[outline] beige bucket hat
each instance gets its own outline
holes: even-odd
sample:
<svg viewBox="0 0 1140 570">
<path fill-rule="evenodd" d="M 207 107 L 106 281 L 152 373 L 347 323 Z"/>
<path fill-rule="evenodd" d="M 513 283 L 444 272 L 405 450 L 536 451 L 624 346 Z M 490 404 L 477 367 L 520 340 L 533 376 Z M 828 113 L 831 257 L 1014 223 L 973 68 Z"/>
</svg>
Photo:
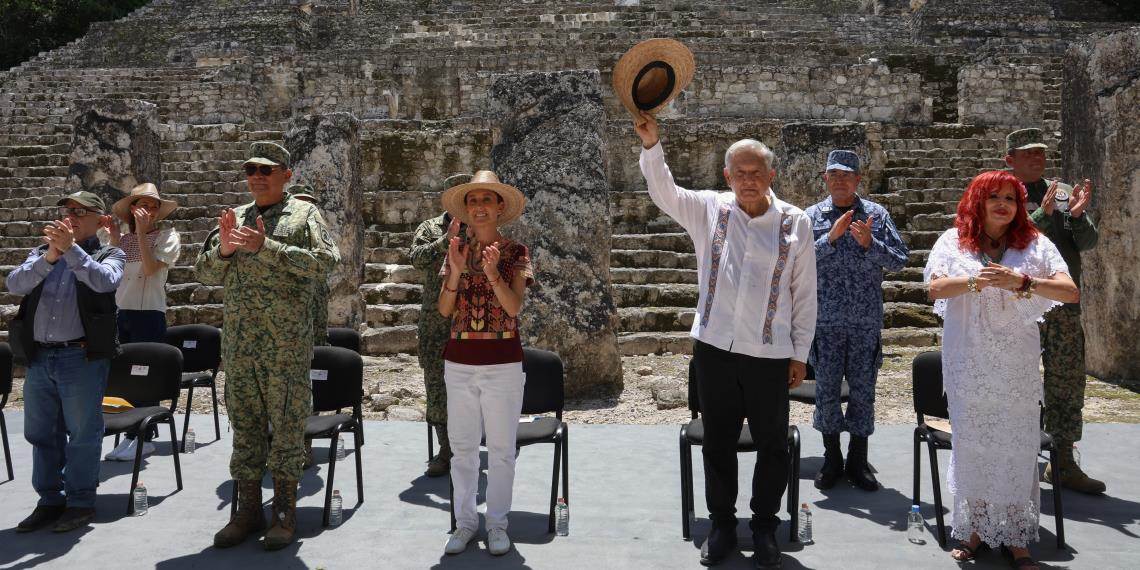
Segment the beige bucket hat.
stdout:
<svg viewBox="0 0 1140 570">
<path fill-rule="evenodd" d="M 138 200 L 142 198 L 152 198 L 159 201 L 160 205 L 156 215 L 155 221 L 164 219 L 179 206 L 176 201 L 160 198 L 157 187 L 152 183 L 143 183 L 133 188 L 127 196 L 116 201 L 112 207 L 113 214 L 120 220 L 125 222 L 130 219 L 130 207 Z"/>
</svg>

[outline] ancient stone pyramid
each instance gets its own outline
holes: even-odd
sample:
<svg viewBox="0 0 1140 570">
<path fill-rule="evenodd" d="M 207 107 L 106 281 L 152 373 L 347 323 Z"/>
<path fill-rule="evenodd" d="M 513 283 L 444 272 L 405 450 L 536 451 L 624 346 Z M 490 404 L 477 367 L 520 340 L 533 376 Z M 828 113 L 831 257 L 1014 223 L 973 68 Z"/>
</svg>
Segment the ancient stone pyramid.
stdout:
<svg viewBox="0 0 1140 570">
<path fill-rule="evenodd" d="M 978 170 L 1000 168 L 1004 134 L 1016 126 L 1042 126 L 1050 135 L 1051 174 L 1056 174 L 1060 105 L 1060 60 L 1069 39 L 1124 27 L 1110 8 L 1094 2 L 1029 0 L 1011 8 L 1004 3 L 978 0 L 744 0 L 420 1 L 157 0 L 120 20 L 96 25 L 82 38 L 0 75 L 0 264 L 5 273 L 24 259 L 66 185 L 76 101 L 92 98 L 142 99 L 158 105 L 161 141 L 161 189 L 181 200 L 174 222 L 183 235 L 183 253 L 170 278 L 168 321 L 220 324 L 220 289 L 197 284 L 191 265 L 220 208 L 248 201 L 239 167 L 249 140 L 281 140 L 288 120 L 305 114 L 347 110 L 362 120 L 365 251 L 366 353 L 413 352 L 421 289 L 406 252 L 416 222 L 435 215 L 443 178 L 486 167 L 494 128 L 485 115 L 492 74 L 528 70 L 599 69 L 605 91 L 608 179 L 612 193 L 612 279 L 619 310 L 620 349 L 627 354 L 688 350 L 697 279 L 691 241 L 648 200 L 637 165 L 637 142 L 608 84 L 616 58 L 637 41 L 651 37 L 676 37 L 695 51 L 698 69 L 693 85 L 664 113 L 670 162 L 680 184 L 692 188 L 722 188 L 720 157 L 730 141 L 749 136 L 763 140 L 778 153 L 778 195 L 804 208 L 824 193 L 817 174 L 829 148 L 856 148 L 869 164 L 864 190 L 888 208 L 912 249 L 910 263 L 884 283 L 886 342 L 937 345 L 939 322 L 929 309 L 920 277 L 927 250 L 951 221 L 964 185 Z M 4 330 L 19 298 L 4 291 L 0 296 Z"/>
</svg>

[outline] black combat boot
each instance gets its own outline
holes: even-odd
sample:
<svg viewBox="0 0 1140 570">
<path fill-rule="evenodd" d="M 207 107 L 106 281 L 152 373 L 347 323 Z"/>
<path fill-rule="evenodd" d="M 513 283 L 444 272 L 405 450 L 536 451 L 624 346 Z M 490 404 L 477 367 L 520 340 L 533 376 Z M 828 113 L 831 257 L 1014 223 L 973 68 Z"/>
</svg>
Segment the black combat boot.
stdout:
<svg viewBox="0 0 1140 570">
<path fill-rule="evenodd" d="M 867 461 L 868 447 L 868 438 L 852 435 L 849 444 L 849 451 L 845 468 L 848 478 L 852 484 L 866 491 L 875 491 L 879 489 L 879 484 L 871 470 Z"/>
<path fill-rule="evenodd" d="M 824 463 L 815 479 L 815 488 L 822 490 L 832 489 L 844 471 L 844 460 L 842 454 L 839 433 L 834 434 L 823 434 L 823 439 L 825 447 Z"/>
</svg>

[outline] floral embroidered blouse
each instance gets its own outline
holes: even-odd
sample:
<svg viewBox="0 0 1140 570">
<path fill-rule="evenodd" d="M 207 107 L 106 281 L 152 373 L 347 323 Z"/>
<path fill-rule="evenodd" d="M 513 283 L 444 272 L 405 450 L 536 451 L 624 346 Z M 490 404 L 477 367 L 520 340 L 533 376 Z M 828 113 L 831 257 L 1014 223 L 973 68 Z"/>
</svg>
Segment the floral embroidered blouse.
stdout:
<svg viewBox="0 0 1140 570">
<path fill-rule="evenodd" d="M 467 258 L 467 262 L 459 283 L 448 342 L 444 350 L 444 359 L 456 363 L 474 365 L 485 365 L 521 362 L 523 357 L 521 342 L 519 337 L 517 316 L 510 316 L 498 300 L 489 281 L 480 266 L 482 246 L 473 243 Z M 528 287 L 534 284 L 534 274 L 527 246 L 511 240 L 504 240 L 497 243 L 501 253 L 498 268 L 501 278 L 509 285 L 519 273 L 525 276 Z M 446 278 L 452 269 L 446 259 L 439 274 Z"/>
</svg>

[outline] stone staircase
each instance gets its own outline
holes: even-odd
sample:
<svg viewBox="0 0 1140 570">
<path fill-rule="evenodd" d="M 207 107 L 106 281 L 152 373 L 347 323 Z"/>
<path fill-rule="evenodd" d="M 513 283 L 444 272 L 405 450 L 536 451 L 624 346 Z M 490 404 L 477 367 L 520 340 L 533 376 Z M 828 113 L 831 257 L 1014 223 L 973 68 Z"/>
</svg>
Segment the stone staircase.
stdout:
<svg viewBox="0 0 1140 570">
<path fill-rule="evenodd" d="M 96 24 L 85 37 L 0 74 L 0 274 L 24 260 L 65 189 L 75 100 L 94 98 L 138 98 L 157 104 L 161 124 L 162 190 L 181 202 L 171 221 L 182 234 L 183 252 L 170 276 L 168 322 L 221 324 L 221 289 L 197 283 L 191 265 L 221 209 L 249 201 L 240 165 L 251 140 L 282 140 L 289 116 L 311 112 L 350 111 L 362 119 L 365 244 L 365 343 L 368 354 L 413 352 L 422 291 L 407 253 L 417 222 L 437 214 L 439 181 L 447 175 L 486 167 L 493 134 L 484 112 L 491 74 L 508 71 L 599 68 L 610 122 L 606 127 L 613 225 L 611 272 L 622 354 L 686 352 L 697 299 L 696 255 L 681 228 L 652 205 L 638 174 L 627 121 L 609 88 L 610 72 L 619 55 L 638 40 L 653 36 L 681 38 L 697 56 L 698 82 L 674 105 L 673 118 L 701 122 L 669 141 L 687 161 L 677 169 L 700 187 L 719 186 L 720 141 L 756 132 L 776 134 L 784 122 L 860 120 L 858 101 L 834 103 L 832 78 L 854 68 L 869 70 L 860 88 L 886 94 L 892 88 L 931 99 L 936 123 L 928 112 L 874 118 L 883 135 L 872 150 L 887 157 L 869 197 L 887 207 L 912 251 L 906 269 L 885 276 L 884 338 L 889 343 L 931 347 L 939 342 L 940 323 L 928 308 L 921 270 L 934 239 L 949 226 L 966 182 L 981 170 L 1000 168 L 1007 126 L 955 124 L 958 67 L 976 63 L 1036 68 L 1043 80 L 1043 123 L 1050 136 L 1050 165 L 1059 165 L 1054 132 L 1060 130 L 1061 57 L 1067 37 L 1126 26 L 1097 11 L 1093 22 L 1079 21 L 1069 5 L 1064 19 L 1051 19 L 1048 10 L 1029 11 L 1021 30 L 994 24 L 1002 33 L 989 33 L 983 20 L 951 27 L 945 0 L 931 0 L 916 14 L 870 15 L 857 1 L 767 0 L 674 1 L 623 7 L 609 1 L 553 2 L 430 1 L 411 6 L 401 2 L 363 1 L 357 14 L 349 15 L 347 0 L 302 4 L 289 0 L 225 1 L 156 0 L 119 21 Z M 825 102 L 780 106 L 774 97 L 754 104 L 736 94 L 763 90 L 762 82 L 779 80 Z M 19 300 L 0 287 L 0 337 Z M 715 133 L 716 145 L 701 139 Z"/>
</svg>

